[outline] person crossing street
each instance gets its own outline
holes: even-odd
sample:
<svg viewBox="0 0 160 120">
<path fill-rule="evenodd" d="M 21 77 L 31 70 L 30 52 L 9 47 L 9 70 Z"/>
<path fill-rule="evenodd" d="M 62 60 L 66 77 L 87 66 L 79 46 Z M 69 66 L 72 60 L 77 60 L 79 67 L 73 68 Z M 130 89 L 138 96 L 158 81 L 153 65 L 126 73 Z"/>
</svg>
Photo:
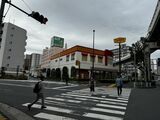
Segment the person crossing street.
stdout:
<svg viewBox="0 0 160 120">
<path fill-rule="evenodd" d="M 42 103 L 41 108 L 42 109 L 46 108 L 45 104 L 44 103 L 44 84 L 43 86 L 44 77 L 41 73 L 40 75 L 40 80 L 37 84 L 36 82 L 38 88 L 36 88 L 36 85 L 34 89 L 34 94 L 35 92 L 36 94 L 36 98 L 32 103 L 28 105 L 28 109 L 30 110 L 33 104 L 35 104 L 40 98 L 41 100 L 41 105 Z M 35 89 L 39 89 L 37 90 L 35 90 Z"/>
</svg>

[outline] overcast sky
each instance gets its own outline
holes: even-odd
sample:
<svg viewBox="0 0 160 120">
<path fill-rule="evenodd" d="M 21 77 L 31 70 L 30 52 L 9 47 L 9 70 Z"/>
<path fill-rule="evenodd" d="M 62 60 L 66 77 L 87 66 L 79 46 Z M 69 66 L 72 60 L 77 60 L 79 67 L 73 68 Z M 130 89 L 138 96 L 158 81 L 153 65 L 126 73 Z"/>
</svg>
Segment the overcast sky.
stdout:
<svg viewBox="0 0 160 120">
<path fill-rule="evenodd" d="M 103 50 L 106 49 L 113 49 L 117 47 L 113 41 L 114 38 L 121 37 L 126 37 L 127 39 L 126 45 L 130 45 L 140 39 L 140 37 L 145 37 L 155 9 L 158 0 L 12 0 L 12 3 L 22 9 L 29 13 L 33 11 L 37 11 L 47 17 L 48 21 L 46 25 L 40 23 L 16 9 L 11 6 L 7 15 L 4 20 L 6 22 L 10 22 L 15 24 L 27 30 L 27 36 L 28 36 L 26 49 L 26 53 L 41 53 L 44 48 L 50 46 L 50 41 L 52 36 L 58 36 L 63 37 L 68 46 L 68 48 L 76 45 L 80 45 L 90 47 L 92 47 L 93 31 L 95 29 L 95 48 Z M 6 3 L 5 13 L 8 7 Z"/>
</svg>

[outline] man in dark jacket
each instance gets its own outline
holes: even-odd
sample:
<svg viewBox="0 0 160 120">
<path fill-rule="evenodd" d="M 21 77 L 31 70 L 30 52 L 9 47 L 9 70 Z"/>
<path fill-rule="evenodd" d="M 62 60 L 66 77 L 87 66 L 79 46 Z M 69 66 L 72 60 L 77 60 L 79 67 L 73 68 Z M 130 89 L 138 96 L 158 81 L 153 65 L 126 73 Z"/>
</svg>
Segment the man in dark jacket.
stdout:
<svg viewBox="0 0 160 120">
<path fill-rule="evenodd" d="M 32 105 L 36 103 L 40 98 L 42 103 L 40 104 L 42 104 L 41 107 L 41 109 L 46 108 L 45 104 L 44 103 L 44 84 L 43 86 L 44 77 L 41 73 L 40 75 L 40 80 L 38 84 L 39 88 L 39 90 L 36 94 L 36 98 L 32 103 L 28 105 L 28 109 L 30 110 Z"/>
</svg>

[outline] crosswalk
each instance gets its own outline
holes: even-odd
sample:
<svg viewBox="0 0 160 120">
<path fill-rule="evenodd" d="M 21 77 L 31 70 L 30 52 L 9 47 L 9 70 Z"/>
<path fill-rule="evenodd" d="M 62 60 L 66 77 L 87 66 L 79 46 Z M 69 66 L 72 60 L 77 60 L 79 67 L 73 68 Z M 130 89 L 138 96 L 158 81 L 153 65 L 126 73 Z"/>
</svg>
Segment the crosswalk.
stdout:
<svg viewBox="0 0 160 120">
<path fill-rule="evenodd" d="M 117 96 L 111 96 L 108 94 L 102 94 L 104 95 L 98 94 L 91 94 L 89 93 L 76 90 L 76 91 L 69 92 L 54 96 L 46 97 L 45 102 L 47 108 L 46 108 L 39 113 L 35 114 L 34 117 L 41 120 L 123 120 L 125 113 L 128 101 L 129 95 L 124 97 L 124 96 L 119 97 Z M 36 105 L 35 103 L 32 107 L 33 108 L 40 109 L 41 105 L 40 101 L 38 101 Z M 30 103 L 26 103 L 22 105 L 26 107 L 29 104 Z"/>
</svg>

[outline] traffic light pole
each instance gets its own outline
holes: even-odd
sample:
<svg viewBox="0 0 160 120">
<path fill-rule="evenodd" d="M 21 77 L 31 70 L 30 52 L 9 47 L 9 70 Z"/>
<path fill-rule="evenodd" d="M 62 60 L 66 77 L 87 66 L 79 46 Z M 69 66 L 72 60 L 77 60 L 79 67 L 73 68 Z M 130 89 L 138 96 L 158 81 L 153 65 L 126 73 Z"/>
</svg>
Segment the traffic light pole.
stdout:
<svg viewBox="0 0 160 120">
<path fill-rule="evenodd" d="M 23 10 L 13 4 L 9 1 L 5 0 L 2 0 L 1 4 L 0 15 L 0 24 L 2 24 L 3 20 L 3 16 L 5 7 L 5 3 L 7 3 L 19 10 L 24 13 L 28 15 L 29 16 L 31 15 L 29 14 Z"/>
<path fill-rule="evenodd" d="M 13 4 L 9 1 L 5 0 L 6 2 L 7 3 L 19 10 L 29 16 L 30 16 L 30 14 L 21 9 Z"/>
<path fill-rule="evenodd" d="M 45 23 L 49 20 L 48 19 L 43 17 L 41 16 L 43 15 L 39 15 L 38 18 L 35 18 L 33 15 L 34 12 L 33 12 L 30 14 L 26 12 L 18 7 L 11 3 L 11 1 L 6 0 L 2 0 L 1 4 L 0 13 L 0 24 L 2 24 L 3 20 L 3 15 L 5 7 L 5 3 L 7 3 L 19 10 L 29 16 L 44 24 L 47 24 Z M 39 17 L 42 17 L 41 21 L 39 18 Z M 38 13 L 38 14 L 40 13 L 36 12 L 34 13 Z"/>
<path fill-rule="evenodd" d="M 0 26 L 2 23 L 3 19 L 3 15 L 5 6 L 6 0 L 2 0 L 1 2 L 0 15 Z"/>
</svg>

